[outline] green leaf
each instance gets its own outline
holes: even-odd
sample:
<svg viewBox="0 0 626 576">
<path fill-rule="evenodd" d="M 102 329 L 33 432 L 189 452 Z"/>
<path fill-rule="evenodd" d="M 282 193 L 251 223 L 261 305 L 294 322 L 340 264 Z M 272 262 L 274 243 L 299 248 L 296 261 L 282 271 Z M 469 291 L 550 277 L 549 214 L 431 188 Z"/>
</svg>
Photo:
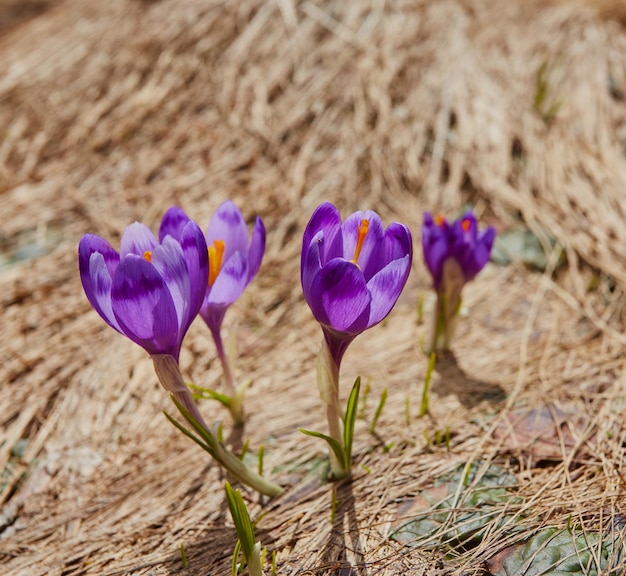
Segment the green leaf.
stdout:
<svg viewBox="0 0 626 576">
<path fill-rule="evenodd" d="M 552 527 L 543 529 L 521 545 L 513 549 L 511 554 L 493 566 L 491 573 L 495 576 L 512 576 L 520 574 L 527 576 L 594 576 L 623 574 L 623 562 L 626 558 L 625 543 L 616 535 L 612 537 L 607 535 L 604 539 L 596 532 L 575 532 Z"/>
<path fill-rule="evenodd" d="M 197 386 L 193 384 L 189 383 L 188 386 L 194 393 L 193 396 L 195 400 L 199 398 L 216 400 L 229 409 L 232 403 L 232 398 L 224 394 L 210 389 Z"/>
<path fill-rule="evenodd" d="M 170 397 L 178 410 L 210 448 L 210 449 L 214 451 L 216 441 L 212 434 L 203 427 L 191 414 L 175 396 L 171 394 Z M 182 427 L 176 426 L 180 429 Z M 210 453 L 214 456 L 213 452 Z"/>
<path fill-rule="evenodd" d="M 214 456 L 212 449 L 199 438 L 194 435 L 164 410 L 163 411 L 164 414 L 169 421 L 184 434 L 196 443 L 202 448 L 210 454 Z"/>
<path fill-rule="evenodd" d="M 284 491 L 282 487 L 269 481 L 250 469 L 222 445 L 222 425 L 215 427 L 215 432 L 205 428 L 190 413 L 175 396 L 171 395 L 172 400 L 184 417 L 204 442 L 204 444 L 190 432 L 172 418 L 165 414 L 175 426 L 207 451 L 227 470 L 231 473 L 233 477 L 263 494 L 273 497 L 279 495 Z"/>
<path fill-rule="evenodd" d="M 238 537 L 241 543 L 241 547 L 246 560 L 250 557 L 254 550 L 255 544 L 255 540 L 254 529 L 244 501 L 239 490 L 234 490 L 229 482 L 225 482 L 225 488 L 229 509 L 234 522 Z"/>
<path fill-rule="evenodd" d="M 320 432 L 312 431 L 298 428 L 299 431 L 304 434 L 313 437 L 319 438 L 326 441 L 330 447 L 333 451 L 339 462 L 345 462 L 345 457 L 343 448 L 337 440 L 331 437 Z"/>
<path fill-rule="evenodd" d="M 364 391 L 362 397 L 361 395 L 360 409 L 358 417 L 365 420 L 367 408 L 367 403 L 371 389 L 370 380 L 369 378 L 365 385 Z"/>
<path fill-rule="evenodd" d="M 344 422 L 344 466 L 348 472 L 351 468 L 352 454 L 352 447 L 354 431 L 357 414 L 359 393 L 360 391 L 361 378 L 357 377 L 354 384 L 347 402 L 346 412 Z"/>
<path fill-rule="evenodd" d="M 247 438 L 243 445 L 243 446 L 239 455 L 239 459 L 243 462 L 249 449 L 250 445 L 250 440 L 251 439 Z"/>
<path fill-rule="evenodd" d="M 238 538 L 235 545 L 232 556 L 231 571 L 231 576 L 237 576 L 239 571 L 239 565 L 238 561 L 241 550 L 241 543 Z"/>
<path fill-rule="evenodd" d="M 258 473 L 261 477 L 263 475 L 263 471 L 264 451 L 264 447 L 265 446 L 261 445 L 258 450 Z"/>
<path fill-rule="evenodd" d="M 381 397 L 378 405 L 373 419 L 369 429 L 370 433 L 374 433 L 379 419 L 386 402 L 388 391 L 386 387 L 381 394 Z"/>
<path fill-rule="evenodd" d="M 501 265 L 507 265 L 515 261 L 520 261 L 526 265 L 540 271 L 545 271 L 548 264 L 548 257 L 540 240 L 533 232 L 527 229 L 519 228 L 504 231 L 497 236 L 489 259 L 496 264 Z M 556 240 L 546 233 L 547 240 L 551 248 L 556 247 Z M 557 264 L 561 265 L 566 261 L 562 251 Z"/>
<path fill-rule="evenodd" d="M 522 501 L 513 491 L 517 483 L 515 476 L 492 464 L 480 475 L 481 464 L 460 465 L 452 474 L 444 476 L 435 482 L 434 486 L 421 492 L 414 500 L 405 504 L 408 509 L 399 511 L 401 516 L 413 516 L 410 520 L 401 522 L 391 534 L 391 538 L 409 545 L 433 549 L 446 548 L 451 551 L 470 549 L 478 545 L 486 534 L 492 534 L 506 525 L 511 530 L 520 529 L 516 512 Z"/>
</svg>

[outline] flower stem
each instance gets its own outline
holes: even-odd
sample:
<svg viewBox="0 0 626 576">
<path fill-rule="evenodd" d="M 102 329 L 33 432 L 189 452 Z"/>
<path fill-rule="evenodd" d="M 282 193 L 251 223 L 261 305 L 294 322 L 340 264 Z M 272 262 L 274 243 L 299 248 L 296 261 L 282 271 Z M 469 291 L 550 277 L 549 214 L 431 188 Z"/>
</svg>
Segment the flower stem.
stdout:
<svg viewBox="0 0 626 576">
<path fill-rule="evenodd" d="M 193 399 L 190 391 L 184 383 L 178 364 L 175 358 L 169 355 L 153 355 L 152 357 L 156 373 L 163 387 L 171 393 L 171 397 L 180 412 L 197 434 L 199 438 L 168 415 L 168 419 L 184 433 L 202 447 L 240 482 L 247 485 L 261 493 L 273 497 L 279 495 L 283 492 L 283 488 L 265 479 L 259 474 L 249 468 L 227 449 L 223 445 L 219 440 L 219 427 L 210 428 L 203 419 Z"/>
<path fill-rule="evenodd" d="M 163 388 L 171 394 L 200 425 L 208 430 L 208 426 L 201 415 L 189 389 L 185 384 L 181 374 L 178 363 L 173 356 L 166 354 L 151 355 L 156 374 Z"/>
<path fill-rule="evenodd" d="M 248 558 L 246 558 L 248 566 L 248 571 L 251 576 L 263 576 L 261 556 L 260 543 L 257 542 L 254 547 L 252 552 Z"/>
<path fill-rule="evenodd" d="M 443 265 L 441 285 L 437 289 L 437 299 L 430 342 L 426 351 L 427 355 L 440 350 L 445 351 L 449 350 L 455 331 L 462 300 L 461 295 L 465 282 L 463 270 L 455 258 L 447 258 Z"/>
<path fill-rule="evenodd" d="M 424 381 L 422 398 L 420 407 L 420 411 L 419 416 L 422 417 L 429 411 L 429 396 L 430 384 L 432 376 L 436 361 L 436 353 L 431 351 L 428 366 Z"/>
<path fill-rule="evenodd" d="M 425 351 L 429 356 L 432 352 L 441 351 L 446 351 L 450 349 L 450 345 L 455 334 L 459 311 L 461 306 L 460 294 L 447 294 L 443 291 L 438 291 L 430 337 L 430 341 Z"/>
<path fill-rule="evenodd" d="M 339 400 L 339 367 L 333 358 L 325 338 L 322 343 L 318 359 L 317 374 L 318 386 L 321 399 L 326 407 L 326 412 L 329 429 L 329 435 L 334 439 L 343 447 L 344 443 L 341 427 Z M 337 480 L 349 475 L 350 469 L 345 467 L 344 463 L 339 460 L 333 450 L 329 450 L 329 455 L 332 479 Z"/>
<path fill-rule="evenodd" d="M 245 422 L 245 416 L 243 406 L 243 391 L 238 390 L 234 378 L 229 357 L 224 348 L 220 327 L 212 327 L 211 325 L 210 329 L 222 367 L 228 395 L 231 401 L 228 407 L 235 425 L 240 426 Z"/>
</svg>

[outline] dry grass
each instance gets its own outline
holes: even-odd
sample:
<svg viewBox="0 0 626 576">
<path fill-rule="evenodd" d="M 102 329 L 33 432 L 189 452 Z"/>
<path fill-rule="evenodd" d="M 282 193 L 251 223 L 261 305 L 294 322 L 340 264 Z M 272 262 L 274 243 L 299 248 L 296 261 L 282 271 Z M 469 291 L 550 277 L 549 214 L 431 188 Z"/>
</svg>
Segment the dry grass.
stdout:
<svg viewBox="0 0 626 576">
<path fill-rule="evenodd" d="M 17 260 L 1 268 L 0 458 L 3 479 L 0 554 L 7 574 L 227 574 L 235 535 L 226 513 L 221 473 L 158 413 L 167 403 L 145 355 L 105 326 L 84 300 L 76 269 L 76 245 L 83 232 L 96 232 L 115 241 L 134 218 L 155 227 L 166 207 L 177 202 L 204 226 L 213 210 L 227 196 L 240 204 L 248 218 L 261 213 L 269 230 L 267 254 L 259 277 L 227 317 L 229 327 L 239 322 L 240 372 L 255 379 L 247 399 L 251 418 L 244 432 L 255 448 L 265 443 L 267 471 L 292 462 L 286 495 L 268 503 L 247 493 L 253 515 L 265 512 L 257 528 L 264 544 L 278 552 L 279 574 L 417 574 L 480 573 L 484 561 L 508 542 L 497 532 L 454 564 L 424 550 L 404 548 L 386 537 L 401 505 L 466 460 L 497 460 L 517 475 L 530 530 L 541 524 L 566 525 L 571 516 L 588 531 L 624 514 L 624 326 L 626 219 L 626 40 L 621 3 L 499 2 L 486 0 L 310 2 L 245 0 L 234 4 L 208 0 L 33 2 L 31 12 L 15 10 L 16 2 L 0 2 L 0 39 L 0 258 Z M 312 209 L 323 200 L 335 201 L 344 213 L 367 206 L 408 224 L 417 236 L 424 209 L 452 212 L 471 202 L 483 220 L 503 230 L 522 221 L 549 247 L 550 235 L 567 253 L 567 266 L 541 275 L 522 266 L 491 267 L 468 289 L 454 356 L 437 364 L 430 416 L 416 418 L 426 361 L 418 345 L 426 328 L 415 319 L 418 294 L 427 294 L 428 280 L 418 252 L 409 286 L 389 320 L 355 341 L 345 358 L 342 379 L 345 389 L 358 373 L 371 381 L 368 419 L 384 386 L 390 391 L 375 437 L 358 421 L 354 481 L 337 487 L 340 505 L 331 523 L 332 488 L 304 472 L 323 447 L 295 429 L 324 427 L 313 376 L 320 333 L 302 299 L 298 277 L 300 234 Z M 579 415 L 548 460 L 494 432 L 512 409 L 547 405 Z M 200 384 L 215 385 L 220 373 L 206 328 L 194 324 L 181 360 L 188 377 Z M 451 448 L 429 446 L 423 436 L 451 427 Z M 216 405 L 201 406 L 208 418 L 226 417 Z M 190 567 L 181 569 L 179 543 L 185 543 Z M 410 422 L 403 418 L 407 396 L 411 406 Z"/>
</svg>

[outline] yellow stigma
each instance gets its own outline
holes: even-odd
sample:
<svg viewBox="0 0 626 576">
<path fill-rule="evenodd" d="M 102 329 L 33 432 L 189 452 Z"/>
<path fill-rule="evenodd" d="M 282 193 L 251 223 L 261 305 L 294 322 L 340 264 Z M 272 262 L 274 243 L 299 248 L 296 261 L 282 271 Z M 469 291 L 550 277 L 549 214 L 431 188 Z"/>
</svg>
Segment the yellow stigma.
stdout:
<svg viewBox="0 0 626 576">
<path fill-rule="evenodd" d="M 435 218 L 435 222 L 437 226 L 442 227 L 445 222 L 445 218 L 441 215 L 437 215 Z"/>
<path fill-rule="evenodd" d="M 471 225 L 471 221 L 467 218 L 466 218 L 462 220 L 461 225 L 463 231 L 465 232 L 469 232 Z"/>
<path fill-rule="evenodd" d="M 358 232 L 357 241 L 352 262 L 358 265 L 357 263 L 365 238 L 367 236 L 369 225 L 369 220 L 363 219 L 358 227 Z"/>
<path fill-rule="evenodd" d="M 152 260 L 152 251 L 148 250 L 147 250 L 143 252 L 143 257 L 147 262 L 151 262 Z"/>
<path fill-rule="evenodd" d="M 213 285 L 217 278 L 221 269 L 225 247 L 225 242 L 222 240 L 215 240 L 212 245 L 208 247 L 209 267 L 209 277 L 208 281 L 210 287 Z"/>
</svg>

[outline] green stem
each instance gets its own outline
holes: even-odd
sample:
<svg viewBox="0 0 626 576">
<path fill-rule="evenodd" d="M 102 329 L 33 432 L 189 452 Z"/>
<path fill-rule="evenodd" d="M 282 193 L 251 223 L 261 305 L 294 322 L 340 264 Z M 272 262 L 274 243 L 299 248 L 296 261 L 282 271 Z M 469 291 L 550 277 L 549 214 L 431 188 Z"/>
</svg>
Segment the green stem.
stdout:
<svg viewBox="0 0 626 576">
<path fill-rule="evenodd" d="M 455 331 L 458 316 L 461 306 L 461 294 L 465 281 L 462 269 L 457 261 L 453 258 L 447 258 L 443 264 L 442 280 L 437 293 L 437 300 L 433 320 L 433 325 L 429 345 L 426 349 L 427 354 L 441 350 L 449 350 Z"/>
<path fill-rule="evenodd" d="M 261 493 L 272 497 L 280 495 L 284 491 L 282 487 L 267 480 L 249 468 L 233 454 L 225 448 L 219 440 L 218 427 L 210 428 L 203 419 L 193 399 L 190 391 L 184 383 L 177 361 L 171 355 L 153 355 L 152 357 L 156 373 L 162 385 L 171 395 L 172 400 L 180 412 L 200 438 L 195 437 L 191 432 L 187 431 L 189 436 L 207 451 L 237 480 Z M 185 429 L 180 424 L 179 429 Z"/>
<path fill-rule="evenodd" d="M 329 436 L 336 440 L 341 446 L 345 446 L 341 426 L 339 399 L 339 368 L 332 356 L 325 339 L 323 339 L 318 359 L 317 372 L 318 387 L 321 399 L 326 407 L 326 413 L 329 430 Z M 345 467 L 343 462 L 339 459 L 333 450 L 329 448 L 329 455 L 331 470 L 331 476 L 335 481 L 349 475 L 350 469 Z"/>
<path fill-rule="evenodd" d="M 421 401 L 420 412 L 420 417 L 423 417 L 429 410 L 429 395 L 430 383 L 432 378 L 432 374 L 435 366 L 436 358 L 436 352 L 431 352 L 428 366 L 424 381 L 423 392 Z"/>
<path fill-rule="evenodd" d="M 177 400 L 174 396 L 171 397 L 173 401 L 181 413 L 201 438 L 201 441 L 195 441 L 202 446 L 202 440 L 210 450 L 207 450 L 233 477 L 243 484 L 247 485 L 261 493 L 273 497 L 277 496 L 283 493 L 284 489 L 278 485 L 267 480 L 251 469 L 247 466 L 238 458 L 224 447 L 222 443 L 218 441 L 219 434 L 217 427 L 212 430 L 204 427 L 197 421 L 193 417 Z"/>
<path fill-rule="evenodd" d="M 208 426 L 200 413 L 193 399 L 192 394 L 183 380 L 177 360 L 173 356 L 165 354 L 151 356 L 156 374 L 163 388 L 171 394 L 199 424 L 208 429 Z"/>
<path fill-rule="evenodd" d="M 262 564 L 261 559 L 260 548 L 260 544 L 258 541 L 254 546 L 253 550 L 249 557 L 246 559 L 247 561 L 249 576 L 263 576 Z"/>
<path fill-rule="evenodd" d="M 229 358 L 224 347 L 220 329 L 215 329 L 211 328 L 211 332 L 222 367 L 228 395 L 231 401 L 228 406 L 230 412 L 235 425 L 240 426 L 245 422 L 245 416 L 243 406 L 243 391 L 238 390 L 235 381 L 233 372 Z"/>
</svg>

